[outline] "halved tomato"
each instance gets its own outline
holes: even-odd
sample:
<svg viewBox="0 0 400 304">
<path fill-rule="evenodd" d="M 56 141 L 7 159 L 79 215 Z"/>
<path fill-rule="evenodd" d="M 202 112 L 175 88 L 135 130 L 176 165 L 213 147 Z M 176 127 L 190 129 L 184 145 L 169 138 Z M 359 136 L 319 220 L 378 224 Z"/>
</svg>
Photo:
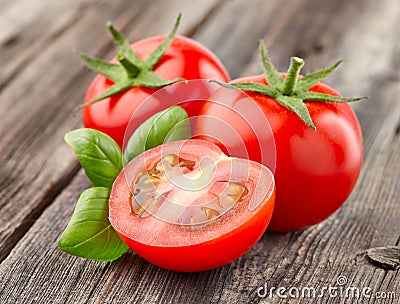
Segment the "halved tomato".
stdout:
<svg viewBox="0 0 400 304">
<path fill-rule="evenodd" d="M 203 140 L 192 139 L 164 144 L 145 152 L 131 161 L 119 175 L 114 183 L 110 198 L 110 222 L 125 243 L 134 251 L 145 259 L 163 268 L 176 271 L 201 271 L 222 266 L 238 258 L 251 248 L 260 238 L 266 229 L 272 215 L 275 198 L 275 184 L 273 174 L 265 166 L 249 160 L 228 157 L 215 145 Z"/>
</svg>

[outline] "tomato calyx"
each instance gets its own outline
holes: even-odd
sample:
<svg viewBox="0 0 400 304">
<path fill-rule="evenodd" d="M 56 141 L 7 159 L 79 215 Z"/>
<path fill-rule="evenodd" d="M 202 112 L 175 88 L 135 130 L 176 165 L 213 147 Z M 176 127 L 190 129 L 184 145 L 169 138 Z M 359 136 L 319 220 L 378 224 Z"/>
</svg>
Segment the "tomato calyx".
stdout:
<svg viewBox="0 0 400 304">
<path fill-rule="evenodd" d="M 141 60 L 132 49 L 129 43 L 123 35 L 114 28 L 110 22 L 107 23 L 107 27 L 113 38 L 115 44 L 118 50 L 116 57 L 117 63 L 113 63 L 99 59 L 94 57 L 90 57 L 76 50 L 75 55 L 90 69 L 98 73 L 103 75 L 115 83 L 109 90 L 99 96 L 80 106 L 81 108 L 92 104 L 106 98 L 110 97 L 127 89 L 134 87 L 142 87 L 155 89 L 163 87 L 179 81 L 183 81 L 183 78 L 177 78 L 173 80 L 166 80 L 161 78 L 154 73 L 153 69 L 161 59 L 175 37 L 181 18 L 181 14 L 179 14 L 172 30 L 167 37 L 145 60 Z"/>
<path fill-rule="evenodd" d="M 290 65 L 285 79 L 284 80 L 273 64 L 269 56 L 263 41 L 261 39 L 260 44 L 260 54 L 263 71 L 265 77 L 268 85 L 257 83 L 241 83 L 229 84 L 212 80 L 225 87 L 238 89 L 246 91 L 258 93 L 275 99 L 280 104 L 289 110 L 293 112 L 315 131 L 316 127 L 313 122 L 305 102 L 307 101 L 324 102 L 349 102 L 367 98 L 367 97 L 344 98 L 327 94 L 309 91 L 309 89 L 327 77 L 342 61 L 338 61 L 330 66 L 316 71 L 299 78 L 300 71 L 304 64 L 304 60 L 297 57 L 292 57 Z"/>
</svg>

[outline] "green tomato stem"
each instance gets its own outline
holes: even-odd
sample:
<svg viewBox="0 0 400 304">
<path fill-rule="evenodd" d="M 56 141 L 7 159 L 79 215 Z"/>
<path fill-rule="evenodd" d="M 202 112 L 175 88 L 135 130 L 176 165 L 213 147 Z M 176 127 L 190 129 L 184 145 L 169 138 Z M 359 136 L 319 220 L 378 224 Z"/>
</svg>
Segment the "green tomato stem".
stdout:
<svg viewBox="0 0 400 304">
<path fill-rule="evenodd" d="M 304 60 L 300 58 L 296 57 L 292 57 L 291 60 L 290 66 L 288 70 L 286 79 L 285 80 L 282 92 L 282 94 L 287 96 L 291 96 L 294 94 L 299 74 L 301 69 L 304 64 Z"/>
<path fill-rule="evenodd" d="M 134 79 L 137 75 L 139 72 L 139 68 L 136 66 L 131 62 L 125 58 L 122 54 L 118 53 L 116 57 L 118 61 L 119 61 L 126 72 L 129 78 L 130 79 Z"/>
</svg>

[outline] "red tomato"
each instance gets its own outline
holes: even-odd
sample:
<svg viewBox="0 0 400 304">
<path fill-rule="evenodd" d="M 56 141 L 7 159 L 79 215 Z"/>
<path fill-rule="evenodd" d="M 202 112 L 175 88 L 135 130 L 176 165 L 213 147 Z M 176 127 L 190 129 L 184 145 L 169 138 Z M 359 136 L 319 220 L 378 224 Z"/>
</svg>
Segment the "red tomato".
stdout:
<svg viewBox="0 0 400 304">
<path fill-rule="evenodd" d="M 192 39 L 180 36 L 176 36 L 161 59 L 153 70 L 157 76 L 167 80 L 172 80 L 180 77 L 187 80 L 196 79 L 215 79 L 223 81 L 229 81 L 230 77 L 223 65 L 215 55 L 209 50 Z M 85 127 L 96 129 L 105 133 L 112 137 L 122 147 L 125 131 L 130 119 L 137 108 L 146 98 L 154 93 L 156 89 L 145 88 L 141 87 L 134 87 L 123 92 L 100 101 L 83 109 L 83 123 Z M 159 36 L 141 40 L 130 46 L 142 61 L 163 42 L 167 36 Z M 99 73 L 90 85 L 85 97 L 85 103 L 97 97 L 109 89 L 114 83 Z M 203 104 L 200 102 L 189 102 L 182 105 L 190 116 L 197 115 Z M 165 109 L 162 104 L 149 105 L 146 110 L 148 115 L 143 116 L 143 121 L 155 113 Z"/>
<path fill-rule="evenodd" d="M 363 149 L 361 129 L 358 121 L 350 106 L 346 103 L 320 102 L 305 102 L 311 117 L 316 127 L 316 131 L 309 127 L 293 112 L 285 108 L 275 100 L 267 96 L 251 92 L 246 92 L 261 108 L 269 122 L 274 136 L 276 149 L 276 165 L 275 176 L 277 191 L 276 205 L 272 219 L 268 229 L 276 231 L 288 231 L 300 229 L 317 223 L 326 218 L 339 208 L 350 194 L 358 178 L 362 162 Z M 234 118 L 237 113 L 238 104 L 231 104 L 231 113 L 226 113 L 227 109 L 216 103 L 207 103 L 202 111 L 202 115 L 206 115 L 199 120 L 199 129 L 205 134 L 217 139 L 222 143 L 233 140 L 231 134 L 221 133 L 218 128 L 213 128 L 211 117 L 223 119 L 228 116 L 236 122 L 233 127 L 239 134 L 244 134 L 241 138 L 249 152 L 259 149 L 258 143 L 254 137 L 245 135 L 251 133 L 246 125 Z M 340 96 L 337 92 L 322 83 L 318 83 L 309 90 L 334 96 Z M 266 84 L 265 75 L 236 79 L 233 83 L 259 83 Z M 258 153 L 249 153 L 249 159 L 260 161 Z M 238 146 L 244 144 L 237 141 Z M 270 168 L 270 164 L 263 162 Z"/>
<path fill-rule="evenodd" d="M 163 268 L 176 271 L 201 271 L 225 265 L 244 254 L 258 241 L 266 229 L 272 215 L 275 197 L 275 185 L 272 173 L 263 165 L 248 160 L 228 157 L 216 146 L 206 141 L 195 139 L 168 143 L 147 151 L 134 159 L 124 168 L 115 181 L 110 195 L 109 216 L 111 224 L 122 239 L 132 250 L 145 259 Z"/>
</svg>

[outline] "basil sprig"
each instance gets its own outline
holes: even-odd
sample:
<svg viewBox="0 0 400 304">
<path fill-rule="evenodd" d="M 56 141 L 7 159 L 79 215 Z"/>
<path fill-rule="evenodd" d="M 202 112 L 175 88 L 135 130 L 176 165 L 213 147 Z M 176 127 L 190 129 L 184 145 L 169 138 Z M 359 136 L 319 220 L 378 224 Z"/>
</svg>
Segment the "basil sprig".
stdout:
<svg viewBox="0 0 400 304">
<path fill-rule="evenodd" d="M 123 160 L 127 162 L 146 150 L 164 143 L 191 138 L 191 129 L 187 114 L 182 108 L 175 106 L 154 115 L 147 120 L 134 132 L 129 141 L 124 155 L 115 141 L 107 135 L 99 131 L 87 128 L 82 128 L 68 132 L 65 136 L 65 141 L 71 146 L 86 174 L 94 187 L 87 189 L 81 194 L 69 223 L 58 241 L 59 248 L 65 252 L 80 257 L 101 261 L 112 261 L 117 259 L 129 249 L 122 241 L 111 225 L 108 218 L 109 212 L 108 200 L 113 183 L 123 167 Z"/>
</svg>

